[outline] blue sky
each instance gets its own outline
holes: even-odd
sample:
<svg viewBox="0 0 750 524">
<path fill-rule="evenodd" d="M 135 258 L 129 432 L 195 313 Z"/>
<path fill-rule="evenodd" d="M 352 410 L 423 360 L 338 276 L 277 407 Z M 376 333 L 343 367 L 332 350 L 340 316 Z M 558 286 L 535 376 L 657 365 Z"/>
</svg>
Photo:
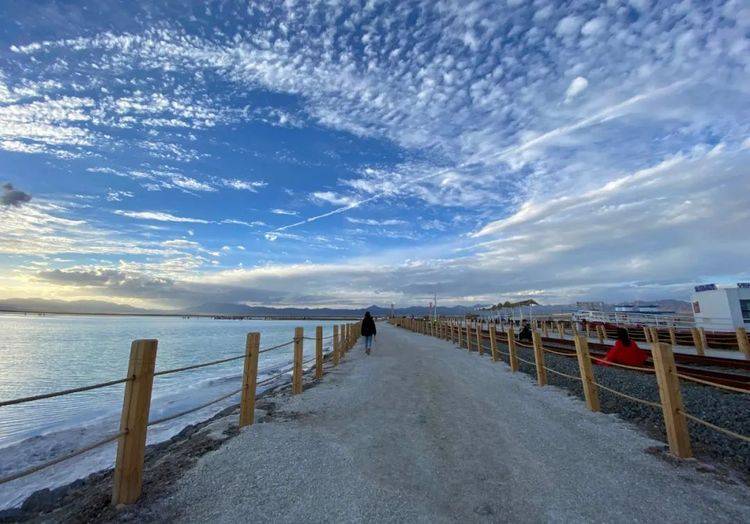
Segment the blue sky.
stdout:
<svg viewBox="0 0 750 524">
<path fill-rule="evenodd" d="M 424 303 L 436 290 L 444 303 L 486 303 L 532 296 L 545 303 L 586 299 L 685 298 L 691 285 L 705 280 L 731 283 L 748 278 L 750 190 L 750 10 L 744 2 L 561 2 L 508 0 L 493 2 L 171 2 L 167 8 L 136 2 L 2 2 L 0 35 L 0 182 L 7 183 L 0 215 L 0 297 L 95 298 L 151 307 L 180 307 L 211 301 L 285 305 L 348 305 Z"/>
</svg>

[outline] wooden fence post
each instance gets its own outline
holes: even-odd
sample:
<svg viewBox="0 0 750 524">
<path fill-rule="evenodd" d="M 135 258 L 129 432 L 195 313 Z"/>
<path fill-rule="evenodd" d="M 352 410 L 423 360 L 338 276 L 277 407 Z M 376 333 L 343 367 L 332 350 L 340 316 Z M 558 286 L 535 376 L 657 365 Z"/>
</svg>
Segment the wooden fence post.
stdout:
<svg viewBox="0 0 750 524">
<path fill-rule="evenodd" d="M 651 333 L 648 327 L 644 325 L 642 328 L 643 328 L 644 338 L 645 336 L 645 341 L 648 343 L 652 342 L 651 337 Z M 659 342 L 658 341 L 658 334 L 657 332 L 657 338 L 655 341 Z"/>
<path fill-rule="evenodd" d="M 532 333 L 535 360 L 538 384 L 541 386 L 547 385 L 547 378 L 544 359 L 544 351 L 539 333 L 535 329 Z"/>
<path fill-rule="evenodd" d="M 656 374 L 669 447 L 671 453 L 680 458 L 688 458 L 692 456 L 690 440 L 681 394 L 673 353 L 669 345 L 657 342 L 653 342 L 652 347 L 652 357 Z"/>
<path fill-rule="evenodd" d="M 586 326 L 585 331 L 587 340 L 589 337 L 590 339 L 590 326 L 588 322 L 586 322 Z"/>
<path fill-rule="evenodd" d="M 750 359 L 750 342 L 748 339 L 746 328 L 742 327 L 738 327 L 736 330 L 736 335 L 739 349 L 744 355 L 746 359 Z"/>
<path fill-rule="evenodd" d="M 484 349 L 482 341 L 482 328 L 481 323 L 477 323 L 475 326 L 477 346 L 478 350 L 480 356 L 483 356 L 484 352 Z"/>
<path fill-rule="evenodd" d="M 701 337 L 698 328 L 692 326 L 691 333 L 694 346 L 698 355 L 703 356 L 704 354 L 703 346 Z"/>
<path fill-rule="evenodd" d="M 603 344 L 606 337 L 606 333 L 603 325 L 599 324 L 598 326 L 597 324 L 597 332 L 600 345 L 601 344 Z"/>
<path fill-rule="evenodd" d="M 542 332 L 544 337 L 546 338 L 549 336 L 548 329 L 548 325 L 547 321 L 543 321 L 542 324 Z"/>
<path fill-rule="evenodd" d="M 339 329 L 338 325 L 333 325 L 333 336 L 332 340 L 333 348 L 333 363 L 334 367 L 338 365 L 340 360 L 339 335 L 338 331 Z"/>
<path fill-rule="evenodd" d="M 462 330 L 463 332 L 461 325 L 457 322 L 456 328 L 457 332 L 457 340 L 458 346 L 459 348 L 463 347 L 462 336 Z"/>
<path fill-rule="evenodd" d="M 589 350 L 588 344 L 588 340 L 579 335 L 575 339 L 575 345 L 580 374 L 586 402 L 588 408 L 592 411 L 600 411 L 600 403 L 598 395 L 598 388 L 595 382 Z"/>
<path fill-rule="evenodd" d="M 676 332 L 674 327 L 669 327 L 668 330 L 669 334 L 670 342 L 673 347 L 676 346 Z"/>
<path fill-rule="evenodd" d="M 246 344 L 246 349 L 244 362 L 243 379 L 240 408 L 240 427 L 245 427 L 254 423 L 254 414 L 256 395 L 258 364 L 260 341 L 260 333 L 257 332 L 247 333 Z"/>
<path fill-rule="evenodd" d="M 491 356 L 493 361 L 496 362 L 498 359 L 497 347 L 496 336 L 496 329 L 494 324 L 489 325 L 489 334 L 490 342 Z"/>
<path fill-rule="evenodd" d="M 701 341 L 701 346 L 704 351 L 709 348 L 708 347 L 708 343 L 704 327 L 700 327 L 698 328 Z"/>
<path fill-rule="evenodd" d="M 559 321 L 557 321 L 557 327 L 559 335 L 561 339 L 564 339 L 564 328 L 561 322 Z"/>
<path fill-rule="evenodd" d="M 316 367 L 315 376 L 318 380 L 323 377 L 323 326 L 316 326 Z"/>
<path fill-rule="evenodd" d="M 509 361 L 511 369 L 514 372 L 518 371 L 518 363 L 515 338 L 513 325 L 511 323 L 508 327 L 507 332 L 509 352 Z"/>
<path fill-rule="evenodd" d="M 125 433 L 118 441 L 113 482 L 112 505 L 133 503 L 140 497 L 142 485 L 143 466 L 154 371 L 158 344 L 157 340 L 136 340 L 132 342 L 127 375 L 131 380 L 126 383 L 120 425 L 120 431 Z"/>
<path fill-rule="evenodd" d="M 294 357 L 292 385 L 292 394 L 301 394 L 303 389 L 302 384 L 302 372 L 303 352 L 304 334 L 302 326 L 295 328 Z"/>
<path fill-rule="evenodd" d="M 471 324 L 467 319 L 466 324 L 466 338 L 467 348 L 470 353 L 472 351 L 471 346 L 471 337 L 472 339 L 471 332 Z"/>
</svg>

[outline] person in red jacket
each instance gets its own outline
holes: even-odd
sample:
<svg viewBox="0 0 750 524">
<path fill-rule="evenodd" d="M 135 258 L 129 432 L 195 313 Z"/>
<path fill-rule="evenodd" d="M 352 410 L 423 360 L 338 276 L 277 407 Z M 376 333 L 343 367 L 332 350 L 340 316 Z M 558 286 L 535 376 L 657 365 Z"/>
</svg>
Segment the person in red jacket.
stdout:
<svg viewBox="0 0 750 524">
<path fill-rule="evenodd" d="M 605 357 L 605 366 L 608 362 L 634 366 L 642 366 L 645 362 L 647 358 L 646 352 L 640 349 L 635 341 L 631 340 L 627 329 L 623 328 L 617 328 L 617 339 L 613 348 L 609 350 Z"/>
</svg>

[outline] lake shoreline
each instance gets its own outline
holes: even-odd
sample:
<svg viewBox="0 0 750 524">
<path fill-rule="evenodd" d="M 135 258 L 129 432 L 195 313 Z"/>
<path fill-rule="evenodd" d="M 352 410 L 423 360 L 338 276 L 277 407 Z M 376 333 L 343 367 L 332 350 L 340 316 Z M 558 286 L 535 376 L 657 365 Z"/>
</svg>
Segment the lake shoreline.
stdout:
<svg viewBox="0 0 750 524">
<path fill-rule="evenodd" d="M 110 503 L 112 487 L 113 468 L 93 473 L 86 477 L 56 488 L 39 490 L 33 493 L 18 507 L 0 511 L 0 523 L 50 521 L 62 522 L 77 521 L 119 522 L 136 520 L 140 521 L 158 521 L 158 515 L 150 515 L 148 509 L 154 501 L 169 494 L 173 485 L 183 473 L 191 468 L 201 456 L 220 447 L 226 442 L 240 433 L 238 425 L 239 403 L 228 407 L 204 421 L 189 425 L 168 440 L 147 446 L 145 455 L 144 468 L 143 493 L 138 502 L 127 506 L 113 507 Z M 257 397 L 255 423 L 262 423 L 274 420 L 277 401 L 291 394 L 291 381 L 266 390 Z M 304 389 L 310 389 L 321 381 L 314 378 L 314 368 L 304 373 Z M 326 355 L 323 362 L 329 362 L 330 356 Z"/>
</svg>

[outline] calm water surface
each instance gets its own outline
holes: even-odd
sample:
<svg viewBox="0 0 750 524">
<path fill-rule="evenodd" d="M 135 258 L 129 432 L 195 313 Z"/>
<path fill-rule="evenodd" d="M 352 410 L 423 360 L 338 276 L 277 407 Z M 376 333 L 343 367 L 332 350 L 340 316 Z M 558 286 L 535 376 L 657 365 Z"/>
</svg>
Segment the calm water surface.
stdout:
<svg viewBox="0 0 750 524">
<path fill-rule="evenodd" d="M 333 322 L 324 321 L 286 321 L 189 319 L 165 317 L 125 317 L 0 314 L 0 330 L 4 335 L 0 341 L 0 401 L 122 378 L 126 375 L 131 340 L 142 338 L 159 339 L 156 370 L 183 366 L 243 354 L 246 334 L 253 331 L 261 332 L 261 348 L 291 340 L 296 325 L 304 327 L 306 336 L 314 336 L 315 325 L 324 325 L 324 336 L 331 334 Z M 122 402 L 123 386 L 105 388 L 21 405 L 0 408 L 0 448 L 18 440 L 90 421 L 119 411 Z M 185 408 L 214 398 L 241 386 L 242 359 L 224 364 L 155 378 L 153 412 L 168 412 L 168 404 Z M 260 355 L 260 369 L 270 369 L 290 362 L 293 349 L 289 347 Z M 314 340 L 305 342 L 305 359 L 314 356 Z"/>
</svg>

